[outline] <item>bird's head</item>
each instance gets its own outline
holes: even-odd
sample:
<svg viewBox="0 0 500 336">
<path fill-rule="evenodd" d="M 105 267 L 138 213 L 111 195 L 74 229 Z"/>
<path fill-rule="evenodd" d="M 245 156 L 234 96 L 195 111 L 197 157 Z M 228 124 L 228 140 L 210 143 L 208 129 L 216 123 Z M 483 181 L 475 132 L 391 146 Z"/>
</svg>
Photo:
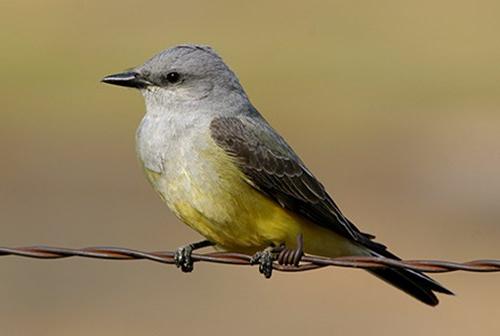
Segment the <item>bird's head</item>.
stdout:
<svg viewBox="0 0 500 336">
<path fill-rule="evenodd" d="M 193 45 L 179 45 L 172 48 L 162 51 L 143 64 L 131 70 L 103 77 L 102 82 L 110 84 L 140 89 L 147 101 L 152 100 L 163 104 L 198 101 L 214 95 L 218 99 L 234 92 L 245 95 L 239 81 L 235 75 L 213 49 L 207 46 Z"/>
</svg>

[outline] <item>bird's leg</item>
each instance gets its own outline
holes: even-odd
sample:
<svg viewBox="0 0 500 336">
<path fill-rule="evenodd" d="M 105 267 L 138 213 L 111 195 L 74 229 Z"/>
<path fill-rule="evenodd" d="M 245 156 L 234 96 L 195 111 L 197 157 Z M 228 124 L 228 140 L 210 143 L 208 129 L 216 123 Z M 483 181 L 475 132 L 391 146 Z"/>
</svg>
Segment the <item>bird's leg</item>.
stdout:
<svg viewBox="0 0 500 336">
<path fill-rule="evenodd" d="M 272 274 L 274 260 L 277 260 L 280 265 L 289 265 L 298 266 L 304 254 L 303 249 L 303 235 L 298 233 L 297 238 L 297 244 L 295 249 L 289 249 L 283 244 L 277 247 L 275 246 L 271 246 L 253 255 L 250 261 L 251 264 L 259 264 L 259 270 L 266 278 L 270 278 Z"/>
<path fill-rule="evenodd" d="M 182 272 L 191 272 L 194 266 L 193 261 L 191 257 L 193 251 L 205 247 L 212 246 L 215 244 L 208 240 L 201 241 L 186 245 L 178 248 L 175 253 L 174 259 L 176 266 L 182 270 Z"/>
<path fill-rule="evenodd" d="M 301 260 L 304 255 L 303 246 L 304 248 L 303 239 L 303 234 L 298 234 L 296 238 L 297 241 L 295 249 L 288 249 L 285 245 L 278 255 L 277 260 L 280 265 L 292 265 L 296 267 L 298 266 Z"/>
</svg>

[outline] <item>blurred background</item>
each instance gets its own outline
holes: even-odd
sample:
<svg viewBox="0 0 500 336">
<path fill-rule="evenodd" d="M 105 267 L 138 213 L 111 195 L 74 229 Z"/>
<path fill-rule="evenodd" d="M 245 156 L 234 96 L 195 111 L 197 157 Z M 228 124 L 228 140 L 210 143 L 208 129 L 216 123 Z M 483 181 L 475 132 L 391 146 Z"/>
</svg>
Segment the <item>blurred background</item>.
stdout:
<svg viewBox="0 0 500 336">
<path fill-rule="evenodd" d="M 73 247 L 109 245 L 149 250 L 170 250 L 201 237 L 176 220 L 149 187 L 137 162 L 134 147 L 135 130 L 144 112 L 143 99 L 137 92 L 99 84 L 101 77 L 139 64 L 162 49 L 185 41 L 213 45 L 239 76 L 254 104 L 294 147 L 315 174 L 321 179 L 344 211 L 362 229 L 373 234 L 403 257 L 464 261 L 480 258 L 500 258 L 500 43 L 500 3 L 496 1 L 308 1 L 250 1 L 25 1 L 1 0 L 0 7 L 1 80 L 0 85 L 0 245 L 13 246 L 40 244 Z M 500 274 L 451 273 L 434 276 L 458 295 L 442 298 L 441 305 L 432 310 L 362 271 L 333 268 L 298 274 L 277 274 L 268 282 L 255 269 L 198 263 L 193 274 L 183 274 L 173 267 L 150 263 L 73 259 L 49 261 L 5 257 L 0 260 L 0 335 L 119 335 L 218 334 L 257 335 L 277 332 L 290 335 L 315 334 L 361 335 L 365 333 L 384 335 L 491 335 L 500 333 Z"/>
</svg>

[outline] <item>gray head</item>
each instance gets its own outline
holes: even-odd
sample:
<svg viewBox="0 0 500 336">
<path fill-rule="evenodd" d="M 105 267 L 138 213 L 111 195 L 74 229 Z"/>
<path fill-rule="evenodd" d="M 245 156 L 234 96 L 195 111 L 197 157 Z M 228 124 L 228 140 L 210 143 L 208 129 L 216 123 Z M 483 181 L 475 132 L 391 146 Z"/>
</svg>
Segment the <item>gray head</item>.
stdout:
<svg viewBox="0 0 500 336">
<path fill-rule="evenodd" d="M 246 96 L 236 76 L 216 53 L 209 46 L 191 45 L 179 45 L 161 52 L 143 64 L 129 71 L 104 77 L 102 81 L 106 83 L 140 89 L 146 99 L 146 104 L 171 104 L 192 103 L 209 98 L 216 100 L 232 95 L 239 96 L 246 100 Z"/>
</svg>

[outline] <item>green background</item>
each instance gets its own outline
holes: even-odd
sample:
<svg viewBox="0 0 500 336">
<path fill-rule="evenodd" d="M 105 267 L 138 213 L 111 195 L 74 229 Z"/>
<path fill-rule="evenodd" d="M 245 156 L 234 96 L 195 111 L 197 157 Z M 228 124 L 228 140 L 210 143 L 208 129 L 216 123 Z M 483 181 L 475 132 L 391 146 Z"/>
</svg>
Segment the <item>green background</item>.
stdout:
<svg viewBox="0 0 500 336">
<path fill-rule="evenodd" d="M 0 1 L 0 245 L 13 246 L 40 244 L 73 247 L 110 245 L 149 250 L 169 250 L 200 237 L 173 217 L 147 184 L 134 155 L 134 132 L 145 108 L 139 93 L 98 83 L 104 76 L 139 64 L 160 50 L 179 43 L 190 42 L 213 45 L 238 75 L 255 105 L 283 135 L 325 185 L 348 216 L 363 230 L 372 233 L 403 257 L 464 261 L 481 258 L 500 258 L 500 42 L 500 3 L 496 1 L 246 1 Z M 457 293 L 457 297 L 442 297 L 441 305 L 432 310 L 359 270 L 330 269 L 298 274 L 277 274 L 268 282 L 253 268 L 198 264 L 194 273 L 186 276 L 173 267 L 145 262 L 118 262 L 76 259 L 45 261 L 5 257 L 0 260 L 0 336 L 37 335 L 151 335 L 192 334 L 217 335 L 311 334 L 362 335 L 492 335 L 500 333 L 500 275 L 460 273 L 437 275 L 437 279 Z"/>
</svg>

